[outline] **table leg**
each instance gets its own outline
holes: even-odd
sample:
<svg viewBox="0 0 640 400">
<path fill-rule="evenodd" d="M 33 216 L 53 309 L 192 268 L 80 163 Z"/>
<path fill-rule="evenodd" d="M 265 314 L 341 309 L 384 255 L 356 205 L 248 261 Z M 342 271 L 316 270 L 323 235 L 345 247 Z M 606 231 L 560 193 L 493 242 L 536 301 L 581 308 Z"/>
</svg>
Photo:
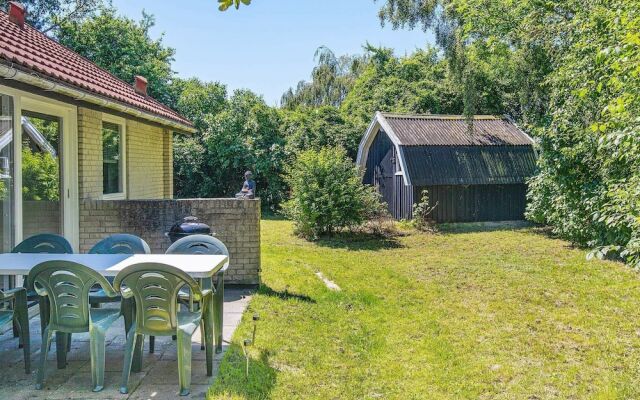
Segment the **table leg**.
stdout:
<svg viewBox="0 0 640 400">
<path fill-rule="evenodd" d="M 223 322 L 224 302 L 224 272 L 220 271 L 217 275 L 216 291 L 213 297 L 215 317 L 214 318 L 215 347 L 215 353 L 222 353 Z"/>
</svg>

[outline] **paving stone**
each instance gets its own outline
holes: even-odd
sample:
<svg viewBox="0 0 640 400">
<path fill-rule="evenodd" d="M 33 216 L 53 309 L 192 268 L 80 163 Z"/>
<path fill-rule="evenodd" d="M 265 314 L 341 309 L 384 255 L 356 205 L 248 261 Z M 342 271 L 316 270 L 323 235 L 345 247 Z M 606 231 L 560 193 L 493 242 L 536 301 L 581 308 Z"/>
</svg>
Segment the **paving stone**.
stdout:
<svg viewBox="0 0 640 400">
<path fill-rule="evenodd" d="M 174 400 L 179 398 L 181 399 L 205 399 L 209 386 L 210 385 L 191 385 L 190 395 L 183 397 L 178 396 L 178 385 L 154 385 L 151 387 L 141 387 L 130 395 L 129 400 Z"/>
</svg>

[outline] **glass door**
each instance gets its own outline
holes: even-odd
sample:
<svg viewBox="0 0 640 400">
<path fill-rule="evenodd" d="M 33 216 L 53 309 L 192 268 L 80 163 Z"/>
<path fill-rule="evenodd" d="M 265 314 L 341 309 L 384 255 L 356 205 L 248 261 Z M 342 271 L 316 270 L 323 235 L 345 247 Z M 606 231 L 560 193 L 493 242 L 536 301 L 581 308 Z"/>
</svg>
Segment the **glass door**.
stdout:
<svg viewBox="0 0 640 400">
<path fill-rule="evenodd" d="M 63 186 L 62 177 L 62 121 L 60 117 L 31 111 L 23 110 L 21 119 L 22 135 L 22 148 L 21 152 L 22 166 L 22 214 L 23 237 L 27 238 L 36 234 L 45 233 L 63 234 L 63 201 L 62 190 Z"/>
<path fill-rule="evenodd" d="M 51 233 L 63 235 L 77 251 L 79 244 L 79 225 L 77 117 L 77 106 L 5 86 L 0 84 L 0 252 L 10 252 L 16 244 L 33 235 L 43 233 Z"/>
</svg>

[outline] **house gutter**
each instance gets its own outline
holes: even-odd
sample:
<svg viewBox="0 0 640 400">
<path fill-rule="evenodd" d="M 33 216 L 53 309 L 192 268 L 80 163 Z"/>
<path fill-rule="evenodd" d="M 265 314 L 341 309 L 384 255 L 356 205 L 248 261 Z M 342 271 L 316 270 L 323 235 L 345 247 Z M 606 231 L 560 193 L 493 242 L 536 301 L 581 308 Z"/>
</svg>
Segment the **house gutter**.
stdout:
<svg viewBox="0 0 640 400">
<path fill-rule="evenodd" d="M 176 129 L 178 131 L 189 133 L 195 133 L 196 129 L 191 126 L 163 117 L 147 112 L 138 109 L 134 107 L 80 90 L 46 79 L 34 74 L 26 73 L 18 69 L 6 65 L 0 64 L 0 77 L 11 80 L 13 80 L 72 98 L 78 101 L 82 101 L 120 112 Z"/>
</svg>

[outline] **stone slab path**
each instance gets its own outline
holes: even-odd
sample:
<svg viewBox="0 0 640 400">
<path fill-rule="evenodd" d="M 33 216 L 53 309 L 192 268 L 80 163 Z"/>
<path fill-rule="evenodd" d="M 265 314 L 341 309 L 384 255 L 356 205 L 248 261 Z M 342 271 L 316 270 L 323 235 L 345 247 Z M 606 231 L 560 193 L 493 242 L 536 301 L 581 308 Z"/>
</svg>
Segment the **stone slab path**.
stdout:
<svg viewBox="0 0 640 400">
<path fill-rule="evenodd" d="M 215 379 L 222 356 L 229 345 L 224 342 L 223 353 L 214 357 L 214 372 L 212 377 L 206 377 L 205 352 L 200 350 L 200 330 L 193 336 L 191 396 L 178 397 L 178 382 L 177 359 L 175 342 L 169 337 L 156 338 L 155 353 L 149 354 L 146 340 L 143 367 L 141 373 L 132 373 L 130 379 L 130 394 L 124 395 L 119 393 L 125 341 L 124 326 L 122 318 L 109 329 L 106 340 L 106 360 L 105 389 L 97 394 L 91 391 L 91 372 L 88 334 L 74 334 L 71 349 L 68 355 L 68 366 L 64 369 L 57 369 L 56 363 L 55 339 L 48 354 L 48 361 L 45 378 L 45 387 L 41 390 L 34 390 L 36 370 L 41 348 L 40 322 L 38 317 L 33 317 L 30 322 L 32 346 L 31 353 L 32 371 L 30 375 L 25 374 L 22 356 L 22 350 L 18 348 L 18 341 L 9 330 L 0 336 L 0 399 L 22 400 L 30 399 L 55 400 L 70 399 L 145 400 L 186 399 L 204 399 L 208 389 Z M 248 289 L 236 288 L 225 288 L 223 339 L 228 342 L 240 321 L 250 299 L 252 291 Z"/>
</svg>

